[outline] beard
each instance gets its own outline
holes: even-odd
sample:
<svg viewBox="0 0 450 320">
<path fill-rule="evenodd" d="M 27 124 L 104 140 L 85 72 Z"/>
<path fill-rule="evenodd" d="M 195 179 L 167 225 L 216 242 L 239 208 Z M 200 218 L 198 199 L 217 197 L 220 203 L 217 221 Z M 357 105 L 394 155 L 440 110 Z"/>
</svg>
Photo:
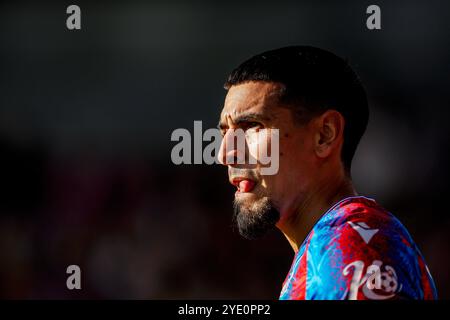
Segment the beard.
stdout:
<svg viewBox="0 0 450 320">
<path fill-rule="evenodd" d="M 233 220 L 236 225 L 241 236 L 250 240 L 260 238 L 266 234 L 270 230 L 274 229 L 276 224 L 280 218 L 280 212 L 275 208 L 267 197 L 264 197 L 250 204 L 248 204 L 243 201 L 234 200 L 234 211 Z"/>
</svg>

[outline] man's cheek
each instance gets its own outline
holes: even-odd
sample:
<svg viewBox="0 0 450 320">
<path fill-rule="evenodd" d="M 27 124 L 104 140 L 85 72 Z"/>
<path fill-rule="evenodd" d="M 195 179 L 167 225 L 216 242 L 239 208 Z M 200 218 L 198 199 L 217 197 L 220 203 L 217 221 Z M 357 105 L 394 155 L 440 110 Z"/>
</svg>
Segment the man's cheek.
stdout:
<svg viewBox="0 0 450 320">
<path fill-rule="evenodd" d="M 263 176 L 263 179 L 261 179 L 260 183 L 263 188 L 264 188 L 265 192 L 269 193 L 273 192 L 276 188 L 277 179 L 275 177 L 277 176 Z"/>
<path fill-rule="evenodd" d="M 264 129 L 262 130 L 249 130 L 246 134 L 246 140 L 249 156 L 249 164 L 261 164 L 261 175 L 273 175 L 277 173 L 279 168 L 279 129 Z"/>
<path fill-rule="evenodd" d="M 279 130 L 277 129 L 268 129 L 270 130 L 265 130 L 260 134 L 259 139 L 258 157 L 259 161 L 262 165 L 261 172 L 262 175 L 268 175 L 272 176 L 277 174 L 279 169 L 279 160 L 280 154 L 279 147 L 280 149 Z"/>
<path fill-rule="evenodd" d="M 246 142 L 248 150 L 248 160 L 249 164 L 257 164 L 259 160 L 258 155 L 258 143 L 259 145 L 258 133 L 257 131 L 249 130 L 246 133 Z"/>
</svg>

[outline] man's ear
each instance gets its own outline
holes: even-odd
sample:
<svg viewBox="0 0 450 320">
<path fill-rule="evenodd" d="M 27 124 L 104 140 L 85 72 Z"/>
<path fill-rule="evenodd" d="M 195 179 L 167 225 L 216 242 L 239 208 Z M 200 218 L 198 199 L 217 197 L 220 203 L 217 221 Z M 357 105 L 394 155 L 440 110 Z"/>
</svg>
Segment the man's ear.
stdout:
<svg viewBox="0 0 450 320">
<path fill-rule="evenodd" d="M 339 150 L 343 140 L 343 133 L 345 121 L 341 113 L 340 113 L 335 110 L 327 110 L 327 111 L 318 117 L 317 116 L 315 123 L 316 123 L 315 130 L 316 128 L 315 141 L 315 150 L 318 157 L 323 158 L 327 157 L 336 150 L 340 151 Z"/>
</svg>

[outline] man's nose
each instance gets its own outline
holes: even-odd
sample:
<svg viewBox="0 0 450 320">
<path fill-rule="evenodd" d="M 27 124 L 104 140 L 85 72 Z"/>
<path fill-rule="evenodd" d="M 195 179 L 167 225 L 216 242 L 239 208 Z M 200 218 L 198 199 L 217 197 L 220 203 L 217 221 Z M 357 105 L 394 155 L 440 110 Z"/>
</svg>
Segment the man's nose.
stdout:
<svg viewBox="0 0 450 320">
<path fill-rule="evenodd" d="M 229 165 L 244 164 L 245 162 L 245 139 L 240 141 L 239 140 L 244 137 L 239 137 L 240 132 L 233 129 L 228 129 L 223 138 L 221 144 L 218 155 L 218 159 L 221 164 L 225 165 Z"/>
</svg>

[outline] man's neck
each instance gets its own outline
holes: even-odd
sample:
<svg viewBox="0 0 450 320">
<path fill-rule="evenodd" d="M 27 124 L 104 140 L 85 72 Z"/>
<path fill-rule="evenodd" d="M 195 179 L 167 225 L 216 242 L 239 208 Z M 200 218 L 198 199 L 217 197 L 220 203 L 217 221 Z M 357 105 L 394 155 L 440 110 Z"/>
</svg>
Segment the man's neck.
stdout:
<svg viewBox="0 0 450 320">
<path fill-rule="evenodd" d="M 333 184 L 331 181 L 316 188 L 310 195 L 303 199 L 301 204 L 290 218 L 279 227 L 287 239 L 294 251 L 297 253 L 304 240 L 317 222 L 328 209 L 341 200 L 347 197 L 356 196 L 357 194 L 352 184 L 351 179 L 345 176 L 341 176 L 340 178 L 336 178 Z"/>
</svg>

